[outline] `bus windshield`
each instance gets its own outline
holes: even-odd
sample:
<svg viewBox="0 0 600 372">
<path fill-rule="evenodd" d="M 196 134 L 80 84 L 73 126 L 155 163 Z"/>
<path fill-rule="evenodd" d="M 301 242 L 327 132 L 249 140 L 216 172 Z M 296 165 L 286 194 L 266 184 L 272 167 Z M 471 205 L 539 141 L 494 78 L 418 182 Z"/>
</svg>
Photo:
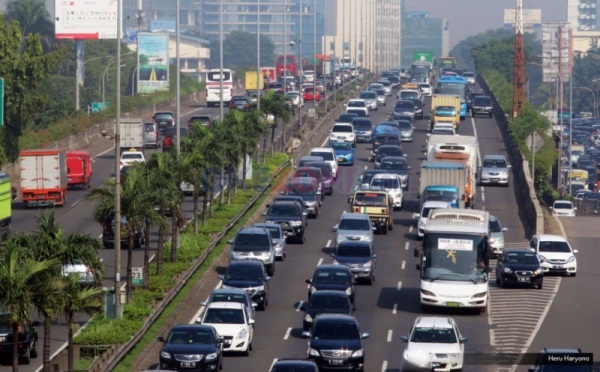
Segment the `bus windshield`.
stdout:
<svg viewBox="0 0 600 372">
<path fill-rule="evenodd" d="M 207 75 L 207 81 L 219 81 L 221 80 L 221 76 L 220 72 L 209 72 Z M 223 71 L 222 77 L 223 75 L 223 81 L 227 81 L 231 80 L 231 73 L 226 71 Z"/>
</svg>

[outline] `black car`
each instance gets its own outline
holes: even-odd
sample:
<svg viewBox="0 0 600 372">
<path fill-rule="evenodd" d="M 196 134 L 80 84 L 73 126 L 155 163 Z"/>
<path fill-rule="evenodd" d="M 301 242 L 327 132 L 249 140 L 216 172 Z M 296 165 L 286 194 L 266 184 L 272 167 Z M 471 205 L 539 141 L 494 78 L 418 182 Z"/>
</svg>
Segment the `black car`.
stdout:
<svg viewBox="0 0 600 372">
<path fill-rule="evenodd" d="M 196 116 L 192 116 L 188 122 L 188 127 L 191 127 L 196 122 L 200 123 L 201 125 L 209 127 L 211 125 L 212 119 L 210 115 L 194 115 Z"/>
<path fill-rule="evenodd" d="M 297 202 L 304 212 L 308 212 L 304 203 L 303 199 L 299 196 L 295 196 L 291 195 L 290 196 L 286 196 L 278 195 L 273 201 L 273 203 L 281 201 L 293 201 Z M 305 215 L 304 221 L 305 219 L 305 224 L 307 227 L 308 223 L 306 216 Z M 270 204 L 266 204 L 266 208 L 270 208 Z"/>
<path fill-rule="evenodd" d="M 364 371 L 364 355 L 363 340 L 371 336 L 367 333 L 361 334 L 357 320 L 352 315 L 336 314 L 321 314 L 316 317 L 311 332 L 306 331 L 302 333 L 303 337 L 308 338 L 307 354 L 307 358 L 315 360 L 319 368 L 352 371 Z"/>
<path fill-rule="evenodd" d="M 311 285 L 308 291 L 308 299 L 310 300 L 311 294 L 319 290 L 337 290 L 345 292 L 348 296 L 352 304 L 354 304 L 355 298 L 355 278 L 349 269 L 346 266 L 332 265 L 321 265 L 316 269 L 312 279 L 307 279 L 305 282 Z"/>
<path fill-rule="evenodd" d="M 366 279 L 371 286 L 375 280 L 376 258 L 372 244 L 367 241 L 352 241 L 348 240 L 340 242 L 332 256 L 335 262 L 341 265 L 347 266 L 355 277 L 358 279 Z"/>
<path fill-rule="evenodd" d="M 120 182 L 123 183 L 123 182 L 128 171 L 129 171 L 134 167 L 131 165 L 125 165 L 121 167 L 120 172 Z"/>
<path fill-rule="evenodd" d="M 222 280 L 222 288 L 237 288 L 246 289 L 250 295 L 253 302 L 258 303 L 258 310 L 265 310 L 265 307 L 268 306 L 269 284 L 270 277 L 267 275 L 266 270 L 262 262 L 257 260 L 247 260 L 243 261 L 234 261 L 230 263 L 224 275 L 217 276 Z"/>
<path fill-rule="evenodd" d="M 374 137 L 373 142 L 372 154 L 374 159 L 377 153 L 380 146 L 387 145 L 396 146 L 400 146 L 401 142 L 400 138 L 398 138 L 398 135 L 389 133 L 381 133 L 383 134 L 378 134 Z"/>
<path fill-rule="evenodd" d="M 353 119 L 360 117 L 355 113 L 343 113 L 345 114 L 341 114 L 336 121 L 336 123 L 352 123 Z"/>
<path fill-rule="evenodd" d="M 224 340 L 217 333 L 215 329 L 211 326 L 205 325 L 188 324 L 174 326 L 167 337 L 158 337 L 158 341 L 165 343 L 160 352 L 160 369 L 180 371 L 214 371 L 222 369 L 223 357 L 222 359 L 223 344 Z"/>
<path fill-rule="evenodd" d="M 400 100 L 396 102 L 396 103 L 389 116 L 390 118 L 397 114 L 403 114 L 408 115 L 412 117 L 416 117 L 416 111 L 414 102 L 411 100 Z"/>
<path fill-rule="evenodd" d="M 423 103 L 420 99 L 416 98 L 411 98 L 413 99 L 406 99 L 413 102 L 415 107 L 415 117 L 419 119 L 423 119 Z"/>
<path fill-rule="evenodd" d="M 363 118 L 368 116 L 367 112 L 363 111 L 365 110 L 355 109 L 348 109 L 346 112 L 346 113 L 351 114 L 355 114 L 359 117 Z"/>
<path fill-rule="evenodd" d="M 243 112 L 249 111 L 250 103 L 247 97 L 243 96 L 235 96 L 231 98 L 229 109 L 230 107 L 230 110 L 235 110 Z"/>
<path fill-rule="evenodd" d="M 306 177 L 294 177 L 287 183 L 283 191 L 278 192 L 282 195 L 287 195 L 300 196 L 304 201 L 308 214 L 313 216 L 314 218 L 318 218 L 319 208 L 322 202 L 322 195 L 319 186 L 314 178 Z"/>
<path fill-rule="evenodd" d="M 269 372 L 320 372 L 316 364 L 313 360 L 299 359 L 291 359 L 286 358 L 284 359 L 280 358 L 273 364 Z"/>
<path fill-rule="evenodd" d="M 114 248 L 114 229 L 115 225 L 114 220 L 109 221 L 107 220 L 102 224 L 103 226 L 102 240 L 104 248 Z M 144 242 L 144 228 L 140 229 L 141 230 L 136 229 L 133 238 L 134 248 L 140 248 Z M 129 238 L 127 234 L 121 234 L 121 248 L 128 248 L 129 244 Z M 126 216 L 121 215 L 121 225 L 123 226 L 126 222 Z"/>
<path fill-rule="evenodd" d="M 382 158 L 378 169 L 386 172 L 387 173 L 396 174 L 400 176 L 402 187 L 404 190 L 408 190 L 409 186 L 409 171 L 411 168 L 404 157 L 392 156 L 387 156 Z"/>
<path fill-rule="evenodd" d="M 173 112 L 156 112 L 152 118 L 152 121 L 158 125 L 159 131 L 161 134 L 164 133 L 165 128 L 170 127 L 174 127 L 176 126 L 176 122 L 175 115 Z"/>
<path fill-rule="evenodd" d="M 39 326 L 39 322 L 35 321 L 29 326 L 19 326 L 19 347 L 18 351 L 19 363 L 27 365 L 30 364 L 31 358 L 37 358 L 38 354 L 38 337 L 37 330 L 34 328 Z M 13 329 L 10 320 L 10 313 L 0 313 L 0 358 L 5 359 L 12 359 L 13 343 Z"/>
<path fill-rule="evenodd" d="M 380 167 L 381 159 L 387 156 L 392 156 L 401 157 L 405 156 L 400 146 L 386 145 L 384 145 L 379 147 L 377 155 L 375 158 L 374 166 L 376 170 Z"/>
<path fill-rule="evenodd" d="M 282 200 L 280 201 L 276 201 L 269 205 L 267 212 L 263 212 L 262 215 L 265 216 L 265 223 L 274 223 L 280 225 L 284 233 L 290 240 L 292 239 L 301 244 L 304 244 L 305 239 L 306 219 L 308 212 L 302 208 L 296 200 Z"/>
<path fill-rule="evenodd" d="M 352 312 L 355 310 L 345 292 L 333 290 L 324 290 L 315 292 L 307 303 L 303 304 L 302 309 L 305 313 L 303 320 L 303 330 L 306 331 L 310 330 L 313 324 L 314 320 L 318 314 L 327 313 L 343 314 L 352 315 Z"/>
<path fill-rule="evenodd" d="M 371 181 L 376 174 L 384 174 L 388 172 L 381 170 L 376 170 L 370 169 L 372 170 L 366 170 L 358 179 L 362 185 L 370 185 Z M 392 146 L 395 147 L 400 147 L 398 146 Z"/>
<path fill-rule="evenodd" d="M 537 286 L 539 290 L 543 288 L 543 272 L 537 255 L 533 252 L 522 250 L 507 250 L 502 253 L 498 259 L 496 269 L 496 283 L 501 285 L 502 289 L 509 285 L 518 285 Z"/>
<path fill-rule="evenodd" d="M 467 95 L 466 102 L 467 100 L 467 109 L 469 110 L 471 109 L 471 105 L 475 97 L 481 96 L 484 95 L 483 91 L 479 90 L 477 91 L 470 91 Z"/>
<path fill-rule="evenodd" d="M 477 115 L 487 115 L 490 119 L 493 114 L 493 103 L 490 97 L 481 95 L 474 98 L 471 105 L 471 114 L 474 118 Z"/>
</svg>

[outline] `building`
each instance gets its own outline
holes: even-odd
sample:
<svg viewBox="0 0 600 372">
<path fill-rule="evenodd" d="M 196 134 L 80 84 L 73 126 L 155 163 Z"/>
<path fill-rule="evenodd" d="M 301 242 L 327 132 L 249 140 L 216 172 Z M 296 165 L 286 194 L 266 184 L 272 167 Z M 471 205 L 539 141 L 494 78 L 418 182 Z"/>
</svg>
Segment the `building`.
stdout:
<svg viewBox="0 0 600 372">
<path fill-rule="evenodd" d="M 402 66 L 410 66 L 413 61 L 413 52 L 418 51 L 426 51 L 433 52 L 434 57 L 438 57 L 447 56 L 449 52 L 449 19 L 429 18 L 427 12 L 405 12 L 402 24 Z"/>
<path fill-rule="evenodd" d="M 600 38 L 600 28 L 598 23 L 600 18 L 600 9 L 597 5 L 597 0 L 567 0 L 567 19 L 569 23 L 573 38 L 573 50 L 581 50 L 585 51 L 589 49 L 591 40 L 594 38 Z"/>
<path fill-rule="evenodd" d="M 542 9 L 523 9 L 522 13 L 523 15 L 523 28 L 524 32 L 528 32 L 535 33 L 540 41 L 542 37 Z M 513 9 L 504 9 L 504 28 L 515 28 L 515 15 L 516 11 L 513 7 Z"/>
</svg>

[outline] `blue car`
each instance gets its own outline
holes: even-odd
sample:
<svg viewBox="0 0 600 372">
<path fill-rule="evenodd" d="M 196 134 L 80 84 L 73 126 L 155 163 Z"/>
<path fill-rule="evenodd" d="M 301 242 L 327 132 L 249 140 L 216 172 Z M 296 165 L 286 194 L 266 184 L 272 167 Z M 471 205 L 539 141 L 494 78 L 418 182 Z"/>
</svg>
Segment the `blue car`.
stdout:
<svg viewBox="0 0 600 372">
<path fill-rule="evenodd" d="M 354 163 L 354 152 L 355 150 L 349 142 L 332 142 L 330 146 L 333 148 L 335 153 L 338 164 L 342 164 L 353 165 Z"/>
</svg>

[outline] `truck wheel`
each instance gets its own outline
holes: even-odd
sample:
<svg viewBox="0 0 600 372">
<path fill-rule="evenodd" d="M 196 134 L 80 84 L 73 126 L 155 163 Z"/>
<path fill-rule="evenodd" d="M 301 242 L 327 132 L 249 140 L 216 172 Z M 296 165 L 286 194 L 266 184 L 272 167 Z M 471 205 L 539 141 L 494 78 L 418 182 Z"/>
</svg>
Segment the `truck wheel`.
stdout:
<svg viewBox="0 0 600 372">
<path fill-rule="evenodd" d="M 391 225 L 389 225 L 389 230 L 392 231 L 393 229 L 393 221 Z"/>
</svg>

